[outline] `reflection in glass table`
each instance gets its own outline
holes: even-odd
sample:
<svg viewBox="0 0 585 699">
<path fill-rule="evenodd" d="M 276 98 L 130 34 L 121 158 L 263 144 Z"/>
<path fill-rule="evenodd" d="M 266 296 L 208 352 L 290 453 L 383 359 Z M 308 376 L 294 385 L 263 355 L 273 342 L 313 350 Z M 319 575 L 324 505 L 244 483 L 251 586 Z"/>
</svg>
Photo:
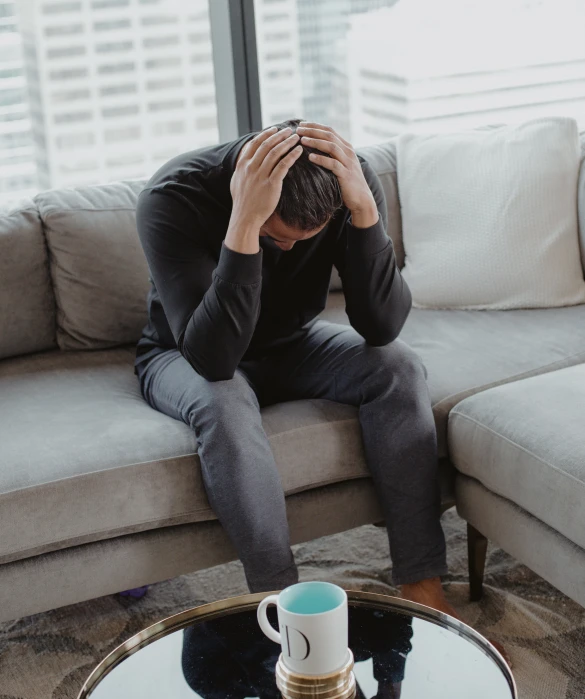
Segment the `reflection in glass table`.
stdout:
<svg viewBox="0 0 585 699">
<path fill-rule="evenodd" d="M 264 636 L 257 623 L 255 611 L 260 600 L 270 592 L 242 596 L 191 609 L 151 626 L 130 639 L 112 652 L 91 674 L 77 699 L 158 699 L 162 696 L 177 699 L 278 699 L 280 695 L 275 683 L 274 670 L 281 648 Z M 349 605 L 349 645 L 354 654 L 358 699 L 516 699 L 517 695 L 513 677 L 502 657 L 481 635 L 457 620 L 426 607 L 388 596 L 348 591 Z M 267 617 L 277 627 L 276 608 L 270 606 Z"/>
</svg>

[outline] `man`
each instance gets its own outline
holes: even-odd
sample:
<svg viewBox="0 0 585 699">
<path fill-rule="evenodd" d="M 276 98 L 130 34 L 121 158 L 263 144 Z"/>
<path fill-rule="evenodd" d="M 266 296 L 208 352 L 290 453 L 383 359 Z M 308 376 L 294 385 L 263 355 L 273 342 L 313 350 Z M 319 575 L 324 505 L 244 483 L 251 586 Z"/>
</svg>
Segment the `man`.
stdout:
<svg viewBox="0 0 585 699">
<path fill-rule="evenodd" d="M 441 528 L 435 427 L 423 364 L 413 350 L 397 338 L 411 309 L 411 295 L 397 265 L 391 240 L 387 234 L 387 209 L 381 182 L 365 159 L 355 153 L 350 143 L 328 126 L 294 119 L 232 141 L 178 155 L 156 171 L 140 194 L 137 209 L 137 228 L 153 281 L 148 296 L 149 321 L 138 344 L 135 368 L 145 400 L 154 408 L 191 426 L 196 436 L 204 483 L 211 506 L 237 549 L 250 591 L 278 590 L 299 580 L 291 550 L 282 486 L 260 416 L 260 408 L 271 403 L 304 398 L 324 398 L 357 406 L 366 458 L 384 512 L 393 563 L 393 578 L 403 597 L 455 615 L 444 596 L 439 577 L 447 572 L 444 535 Z M 325 306 L 333 264 L 341 276 L 350 326 L 326 322 L 317 317 Z"/>
</svg>

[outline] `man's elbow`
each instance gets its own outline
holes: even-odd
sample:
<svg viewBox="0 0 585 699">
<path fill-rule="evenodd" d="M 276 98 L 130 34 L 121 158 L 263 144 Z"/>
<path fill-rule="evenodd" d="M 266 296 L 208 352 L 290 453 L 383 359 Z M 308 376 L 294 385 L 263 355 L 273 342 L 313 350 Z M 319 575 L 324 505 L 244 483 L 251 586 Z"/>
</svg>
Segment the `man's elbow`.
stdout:
<svg viewBox="0 0 585 699">
<path fill-rule="evenodd" d="M 193 354 L 183 345 L 179 349 L 182 355 L 196 372 L 202 377 L 210 382 L 229 380 L 233 378 L 235 374 L 236 367 L 229 365 L 219 357 L 214 361 L 204 361 L 204 359 Z"/>
<path fill-rule="evenodd" d="M 403 328 L 409 313 L 407 312 L 398 317 L 395 316 L 391 318 L 378 319 L 378 322 L 371 325 L 366 332 L 361 333 L 369 345 L 376 346 L 381 346 L 389 344 L 398 338 Z"/>
<path fill-rule="evenodd" d="M 401 327 L 394 327 L 392 326 L 374 333 L 370 332 L 365 335 L 364 336 L 368 345 L 375 346 L 383 346 L 392 342 L 397 339 L 401 331 Z"/>
</svg>

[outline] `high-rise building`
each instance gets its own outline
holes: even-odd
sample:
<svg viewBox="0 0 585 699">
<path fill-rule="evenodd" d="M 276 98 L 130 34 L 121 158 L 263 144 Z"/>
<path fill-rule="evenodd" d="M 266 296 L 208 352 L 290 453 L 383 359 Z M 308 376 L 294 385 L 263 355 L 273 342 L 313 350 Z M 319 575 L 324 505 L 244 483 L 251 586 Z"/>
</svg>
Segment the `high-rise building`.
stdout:
<svg viewBox="0 0 585 699">
<path fill-rule="evenodd" d="M 19 0 L 19 6 L 32 117 L 41 187 L 61 187 L 145 176 L 174 154 L 218 141 L 217 123 L 207 0 L 191 0 L 187 3 L 175 0 Z"/>
<path fill-rule="evenodd" d="M 0 204 L 25 196 L 34 194 L 38 189 L 31 125 L 27 101 L 21 38 L 18 28 L 16 12 L 16 3 L 12 0 L 0 0 Z"/>
<path fill-rule="evenodd" d="M 490 4 L 479 0 L 444 0 L 440 4 L 429 0 L 402 0 L 393 7 L 351 17 L 347 40 L 346 67 L 348 78 L 351 139 L 361 145 L 375 144 L 403 131 L 439 131 L 472 128 L 482 125 L 512 123 L 545 116 L 560 115 L 573 117 L 585 128 L 585 44 L 581 36 L 585 21 L 585 4 L 578 0 L 493 0 Z"/>
<path fill-rule="evenodd" d="M 350 131 L 349 121 L 350 117 L 347 66 L 347 41 L 351 17 L 394 5 L 398 0 L 298 0 L 298 26 L 303 98 L 303 112 L 308 119 L 330 125 L 347 138 Z"/>
<path fill-rule="evenodd" d="M 18 0 L 40 188 L 71 186 L 150 176 L 165 161 L 180 153 L 219 141 L 208 0 Z M 271 123 L 302 114 L 295 0 L 260 0 L 256 9 L 258 51 L 262 53 L 261 84 L 264 120 Z"/>
<path fill-rule="evenodd" d="M 297 0 L 255 0 L 255 15 L 261 102 L 263 124 L 267 125 L 293 118 L 307 118 L 303 108 L 299 37 L 299 29 L 297 21 Z"/>
</svg>

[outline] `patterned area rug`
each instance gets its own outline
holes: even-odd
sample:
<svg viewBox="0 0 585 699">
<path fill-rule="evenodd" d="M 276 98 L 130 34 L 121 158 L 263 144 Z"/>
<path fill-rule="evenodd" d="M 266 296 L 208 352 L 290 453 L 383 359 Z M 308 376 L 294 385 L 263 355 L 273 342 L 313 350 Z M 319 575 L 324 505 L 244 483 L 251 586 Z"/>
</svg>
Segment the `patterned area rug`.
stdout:
<svg viewBox="0 0 585 699">
<path fill-rule="evenodd" d="M 197 573 L 183 576 L 150 587 L 147 595 L 139 601 L 113 595 L 0 625 L 0 699 L 74 699 L 93 667 L 114 648 L 146 626 L 192 606 L 247 592 L 241 565 L 235 562 Z M 467 602 L 465 523 L 452 510 L 442 516 L 449 547 L 450 575 L 445 579 L 447 595 L 453 605 L 471 625 L 509 648 L 521 699 L 583 699 L 585 695 L 585 609 L 571 601 L 499 549 L 489 548 L 485 595 L 481 603 Z M 387 538 L 384 530 L 371 526 L 293 547 L 302 580 L 319 579 L 335 582 L 347 588 L 389 594 L 397 594 L 391 585 Z"/>
</svg>

